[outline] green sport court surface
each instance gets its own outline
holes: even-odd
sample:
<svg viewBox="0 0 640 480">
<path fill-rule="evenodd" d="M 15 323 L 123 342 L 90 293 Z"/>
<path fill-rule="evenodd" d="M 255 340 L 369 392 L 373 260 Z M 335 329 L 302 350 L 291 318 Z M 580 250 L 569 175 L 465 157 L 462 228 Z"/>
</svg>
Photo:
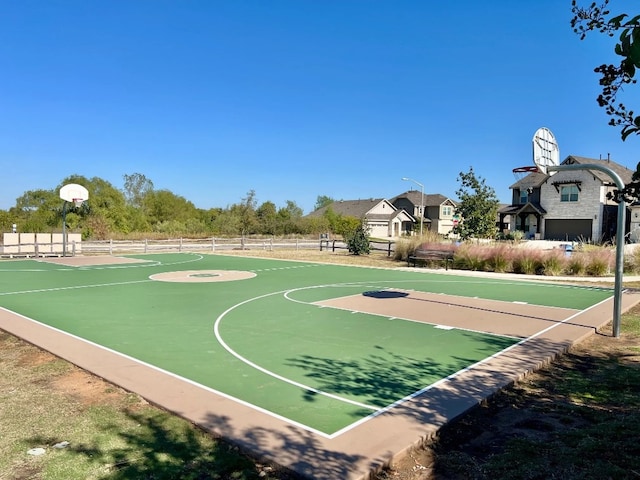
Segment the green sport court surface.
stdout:
<svg viewBox="0 0 640 480">
<path fill-rule="evenodd" d="M 436 387 L 512 350 L 612 298 L 612 289 L 439 274 L 417 269 L 384 269 L 230 256 L 177 253 L 127 256 L 131 263 L 98 264 L 74 265 L 57 262 L 26 260 L 0 261 L 0 307 L 38 325 L 44 325 L 146 365 L 325 439 L 335 438 L 383 414 L 388 414 Z M 226 273 L 250 272 L 245 277 L 226 281 Z M 162 281 L 163 274 L 176 276 L 177 281 Z"/>
</svg>

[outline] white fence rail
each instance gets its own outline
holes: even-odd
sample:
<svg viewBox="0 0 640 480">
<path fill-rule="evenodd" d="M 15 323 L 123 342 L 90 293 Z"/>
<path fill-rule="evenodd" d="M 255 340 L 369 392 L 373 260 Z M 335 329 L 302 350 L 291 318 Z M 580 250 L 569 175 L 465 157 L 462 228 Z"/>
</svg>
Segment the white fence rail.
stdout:
<svg viewBox="0 0 640 480">
<path fill-rule="evenodd" d="M 111 255 L 121 253 L 183 252 L 212 252 L 230 250 L 249 250 L 300 249 L 320 249 L 318 240 L 294 239 L 281 239 L 219 238 L 196 239 L 183 238 L 160 240 L 153 240 L 149 239 L 132 241 L 128 240 L 86 241 L 82 244 L 83 254 L 107 254 Z"/>
<path fill-rule="evenodd" d="M 232 238 L 212 237 L 200 239 L 186 238 L 164 239 L 81 241 L 79 233 L 72 238 L 70 234 L 64 251 L 65 246 L 58 234 L 49 235 L 45 238 L 32 234 L 18 238 L 10 238 L 16 243 L 6 243 L 6 234 L 4 244 L 0 246 L 0 255 L 8 258 L 19 257 L 71 256 L 79 254 L 90 255 L 111 255 L 141 253 L 176 252 L 215 252 L 235 250 L 312 250 L 329 251 L 346 250 L 347 246 L 343 241 L 322 239 L 255 238 L 245 237 Z M 371 251 L 385 252 L 390 257 L 394 250 L 394 242 L 371 242 Z"/>
</svg>

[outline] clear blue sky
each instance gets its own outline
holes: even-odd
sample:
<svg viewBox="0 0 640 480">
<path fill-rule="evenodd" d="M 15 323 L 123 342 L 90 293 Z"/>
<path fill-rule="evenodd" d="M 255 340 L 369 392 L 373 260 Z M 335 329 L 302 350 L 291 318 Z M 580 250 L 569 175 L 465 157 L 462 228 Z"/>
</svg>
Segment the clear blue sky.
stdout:
<svg viewBox="0 0 640 480">
<path fill-rule="evenodd" d="M 394 196 L 417 186 L 400 178 L 406 176 L 425 184 L 425 192 L 456 198 L 458 173 L 471 167 L 492 186 L 502 202 L 509 202 L 514 167 L 532 164 L 532 136 L 538 127 L 549 127 L 559 142 L 561 160 L 570 155 L 610 158 L 633 169 L 640 160 L 640 137 L 631 137 L 624 143 L 595 100 L 599 91 L 594 66 L 615 60 L 612 41 L 596 33 L 582 41 L 570 30 L 570 0 L 511 1 L 293 0 L 0 0 L 0 209 L 9 209 L 26 190 L 53 189 L 70 174 L 101 178 L 122 189 L 124 174 L 142 173 L 159 189 L 167 189 L 192 201 L 198 208 L 227 207 L 255 189 L 258 204 L 270 200 L 280 207 L 292 199 L 308 214 L 321 194 L 338 200 Z M 640 109 L 640 86 L 635 86 L 622 99 Z M 613 0 L 613 11 L 633 11 L 636 2 Z"/>
</svg>

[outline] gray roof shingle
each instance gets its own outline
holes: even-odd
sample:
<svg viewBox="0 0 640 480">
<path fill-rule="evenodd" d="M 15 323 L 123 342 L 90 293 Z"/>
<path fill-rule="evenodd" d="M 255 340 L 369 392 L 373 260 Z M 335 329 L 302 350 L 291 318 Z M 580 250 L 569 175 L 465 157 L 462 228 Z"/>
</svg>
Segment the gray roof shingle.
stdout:
<svg viewBox="0 0 640 480">
<path fill-rule="evenodd" d="M 456 202 L 443 195 L 439 194 L 424 194 L 424 207 L 433 206 L 438 206 L 443 204 L 448 200 L 452 202 L 455 207 Z M 415 190 L 411 190 L 396 196 L 389 200 L 393 204 L 397 200 L 401 198 L 407 198 L 412 204 L 416 205 L 420 205 L 422 200 L 422 192 Z"/>
<path fill-rule="evenodd" d="M 344 200 L 336 201 L 309 214 L 308 216 L 323 216 L 326 211 L 330 208 L 334 212 L 338 214 L 359 218 L 363 218 L 367 213 L 385 199 L 381 198 L 375 199 L 360 200 Z"/>
<path fill-rule="evenodd" d="M 630 182 L 634 172 L 628 168 L 611 160 L 601 160 L 578 156 L 570 155 L 560 164 L 591 164 L 605 166 L 620 176 L 621 180 L 626 184 Z M 548 176 L 538 172 L 534 172 L 517 181 L 509 187 L 510 189 L 519 188 L 517 189 L 536 188 L 543 184 L 548 178 Z M 599 170 L 591 170 L 591 173 L 605 184 L 612 184 L 613 182 L 609 175 Z"/>
</svg>

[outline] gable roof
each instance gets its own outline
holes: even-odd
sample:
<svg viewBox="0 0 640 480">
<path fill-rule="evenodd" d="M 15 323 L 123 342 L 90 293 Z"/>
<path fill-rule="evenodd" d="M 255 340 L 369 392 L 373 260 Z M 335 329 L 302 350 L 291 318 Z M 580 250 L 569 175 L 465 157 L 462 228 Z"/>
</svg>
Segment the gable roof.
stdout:
<svg viewBox="0 0 640 480">
<path fill-rule="evenodd" d="M 634 171 L 622 165 L 608 159 L 606 160 L 599 160 L 583 157 L 570 155 L 561 164 L 592 164 L 606 167 L 619 175 L 624 184 L 631 182 Z M 606 184 L 613 184 L 611 177 L 606 173 L 599 170 L 589 170 L 592 174 Z"/>
<path fill-rule="evenodd" d="M 591 164 L 605 166 L 617 174 L 625 184 L 629 183 L 632 179 L 633 171 L 622 165 L 610 160 L 601 160 L 571 155 L 564 160 L 561 164 L 565 165 L 576 164 Z M 539 172 L 533 172 L 511 185 L 509 189 L 523 189 L 540 187 L 549 177 Z M 613 184 L 611 177 L 607 174 L 599 170 L 588 170 L 604 184 Z"/>
<path fill-rule="evenodd" d="M 536 172 L 529 173 L 529 174 L 517 181 L 508 188 L 513 189 L 520 189 L 520 190 L 540 187 L 548 178 L 548 176 L 540 172 Z"/>
<path fill-rule="evenodd" d="M 335 201 L 328 205 L 309 213 L 309 216 L 323 216 L 325 212 L 329 209 L 338 214 L 360 218 L 364 218 L 367 213 L 382 202 L 387 201 L 383 198 L 377 198 L 379 199 L 355 200 L 345 200 Z M 392 208 L 392 212 L 397 209 L 389 202 L 388 202 Z"/>
<path fill-rule="evenodd" d="M 498 211 L 499 214 L 510 215 L 515 215 L 523 213 L 536 213 L 542 215 L 547 213 L 545 209 L 537 202 L 528 202 L 524 205 L 508 205 L 500 207 Z"/>
<path fill-rule="evenodd" d="M 439 194 L 424 194 L 424 205 L 425 207 L 442 205 L 448 201 L 452 203 L 453 207 L 457 205 L 456 202 L 443 195 Z M 410 190 L 388 200 L 393 203 L 399 199 L 405 198 L 410 201 L 414 205 L 421 205 L 422 199 L 422 192 L 415 190 Z"/>
</svg>

